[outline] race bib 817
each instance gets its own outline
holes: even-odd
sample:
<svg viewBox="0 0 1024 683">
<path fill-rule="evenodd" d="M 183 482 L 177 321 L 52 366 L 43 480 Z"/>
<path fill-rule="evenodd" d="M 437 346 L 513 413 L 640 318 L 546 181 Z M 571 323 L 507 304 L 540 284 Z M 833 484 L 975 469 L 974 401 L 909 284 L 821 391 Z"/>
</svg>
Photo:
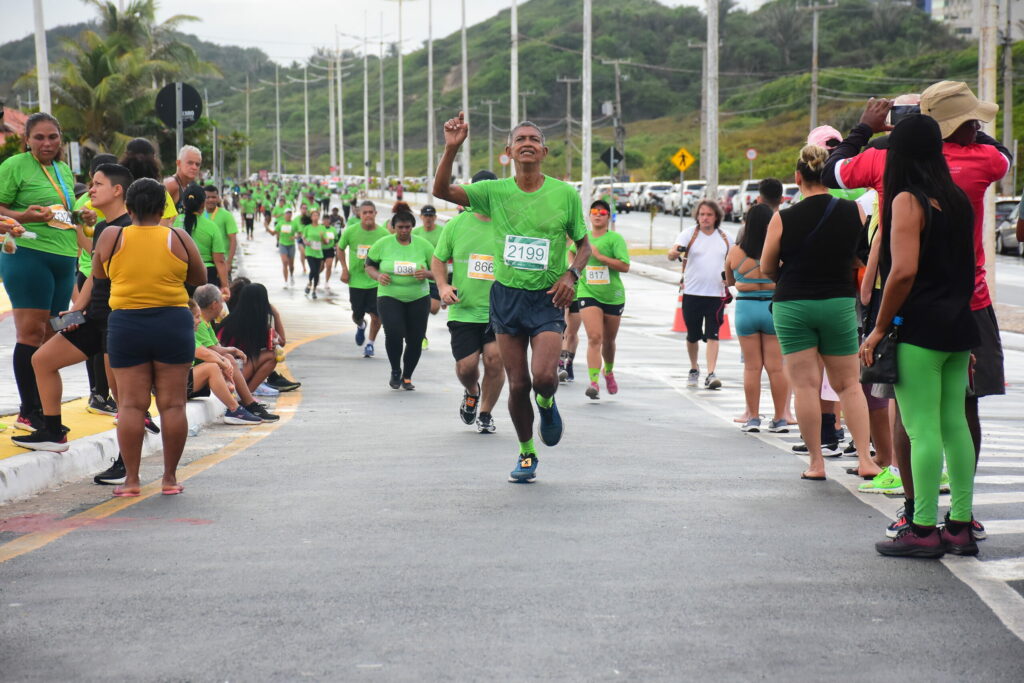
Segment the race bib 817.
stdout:
<svg viewBox="0 0 1024 683">
<path fill-rule="evenodd" d="M 586 266 L 586 276 L 587 284 L 592 285 L 606 285 L 610 284 L 610 278 L 608 266 Z"/>
</svg>

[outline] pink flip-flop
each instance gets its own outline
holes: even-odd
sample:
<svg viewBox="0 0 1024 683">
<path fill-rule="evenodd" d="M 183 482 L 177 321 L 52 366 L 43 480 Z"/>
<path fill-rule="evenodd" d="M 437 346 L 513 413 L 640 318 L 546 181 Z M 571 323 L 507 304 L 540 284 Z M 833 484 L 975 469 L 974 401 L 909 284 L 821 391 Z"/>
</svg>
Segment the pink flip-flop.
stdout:
<svg viewBox="0 0 1024 683">
<path fill-rule="evenodd" d="M 184 489 L 183 485 L 178 484 L 172 487 L 162 489 L 162 495 L 177 495 L 183 493 Z"/>
<path fill-rule="evenodd" d="M 139 497 L 141 492 L 133 492 L 124 490 L 124 487 L 118 486 L 113 489 L 112 494 L 115 497 Z"/>
</svg>

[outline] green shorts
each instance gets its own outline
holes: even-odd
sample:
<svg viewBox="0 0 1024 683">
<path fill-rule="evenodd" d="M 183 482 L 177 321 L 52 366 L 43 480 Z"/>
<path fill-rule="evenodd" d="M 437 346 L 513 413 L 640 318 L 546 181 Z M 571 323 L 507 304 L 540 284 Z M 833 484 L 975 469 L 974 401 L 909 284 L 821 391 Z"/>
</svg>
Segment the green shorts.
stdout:
<svg viewBox="0 0 1024 683">
<path fill-rule="evenodd" d="M 790 354 L 816 347 L 821 355 L 840 356 L 856 354 L 858 350 L 857 321 L 854 297 L 844 297 L 821 300 L 805 300 L 773 302 L 772 313 L 777 336 L 783 354 Z"/>
<path fill-rule="evenodd" d="M 0 253 L 0 275 L 9 298 L 14 309 L 44 309 L 55 315 L 66 310 L 69 306 L 75 283 L 75 271 L 77 260 L 74 256 L 65 256 L 24 247 L 20 247 L 14 254 Z"/>
</svg>

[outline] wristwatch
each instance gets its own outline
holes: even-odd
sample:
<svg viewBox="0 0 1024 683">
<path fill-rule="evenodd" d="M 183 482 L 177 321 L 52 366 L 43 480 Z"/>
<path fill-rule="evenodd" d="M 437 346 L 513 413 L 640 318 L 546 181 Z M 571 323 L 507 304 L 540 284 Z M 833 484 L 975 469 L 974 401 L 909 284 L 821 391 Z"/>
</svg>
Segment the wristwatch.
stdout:
<svg viewBox="0 0 1024 683">
<path fill-rule="evenodd" d="M 567 272 L 571 273 L 574 277 L 574 281 L 578 282 L 581 277 L 581 273 L 579 269 L 575 267 L 570 267 Z"/>
</svg>

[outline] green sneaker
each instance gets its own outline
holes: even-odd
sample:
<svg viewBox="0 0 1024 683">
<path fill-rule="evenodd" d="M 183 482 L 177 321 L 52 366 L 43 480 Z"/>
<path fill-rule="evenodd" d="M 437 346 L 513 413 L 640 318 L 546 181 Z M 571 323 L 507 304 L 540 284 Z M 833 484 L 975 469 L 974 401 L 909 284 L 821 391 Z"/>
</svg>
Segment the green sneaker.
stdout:
<svg viewBox="0 0 1024 683">
<path fill-rule="evenodd" d="M 429 349 L 429 343 L 428 338 L 424 337 L 421 344 L 422 349 L 425 350 Z"/>
<path fill-rule="evenodd" d="M 903 494 L 903 490 L 901 478 L 892 472 L 891 468 L 886 467 L 871 481 L 860 485 L 858 488 L 859 492 L 865 493 L 886 494 Z"/>
<path fill-rule="evenodd" d="M 940 477 L 939 488 L 940 494 L 950 493 L 950 487 L 949 478 L 947 472 L 943 470 Z"/>
</svg>

